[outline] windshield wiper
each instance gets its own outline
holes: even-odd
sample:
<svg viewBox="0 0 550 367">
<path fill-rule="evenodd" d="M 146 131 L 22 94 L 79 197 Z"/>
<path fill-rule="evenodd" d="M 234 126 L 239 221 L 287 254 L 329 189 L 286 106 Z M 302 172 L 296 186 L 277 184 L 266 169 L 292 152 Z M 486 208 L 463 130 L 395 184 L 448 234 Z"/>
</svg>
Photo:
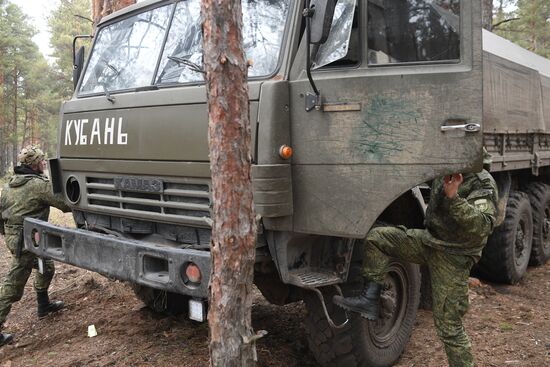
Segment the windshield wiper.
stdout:
<svg viewBox="0 0 550 367">
<path fill-rule="evenodd" d="M 103 60 L 102 60 L 108 68 L 112 70 L 115 74 L 115 76 L 119 76 L 120 72 L 118 69 L 117 69 L 107 61 Z"/>
<path fill-rule="evenodd" d="M 105 85 L 105 83 L 101 83 L 100 85 L 101 85 L 105 93 L 105 95 L 108 101 L 114 104 L 115 100 L 115 97 L 111 96 L 110 92 Z"/>
<path fill-rule="evenodd" d="M 167 56 L 168 59 L 175 62 L 179 65 L 183 65 L 186 66 L 193 71 L 204 74 L 206 74 L 206 73 L 203 68 L 199 65 L 189 60 L 180 57 L 174 56 Z"/>
</svg>

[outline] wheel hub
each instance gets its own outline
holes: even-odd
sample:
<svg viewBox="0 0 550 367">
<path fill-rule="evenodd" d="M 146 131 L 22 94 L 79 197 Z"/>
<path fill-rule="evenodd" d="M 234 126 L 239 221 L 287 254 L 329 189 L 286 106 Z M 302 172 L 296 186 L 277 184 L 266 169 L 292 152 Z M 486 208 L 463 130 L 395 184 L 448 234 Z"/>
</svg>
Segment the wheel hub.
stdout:
<svg viewBox="0 0 550 367">
<path fill-rule="evenodd" d="M 380 314 L 381 318 L 386 320 L 390 319 L 395 312 L 397 307 L 397 295 L 395 292 L 395 287 L 388 283 L 384 283 L 384 290 L 381 296 L 381 301 L 380 303 L 381 307 Z"/>
<path fill-rule="evenodd" d="M 370 329 L 371 339 L 379 348 L 385 348 L 392 344 L 396 335 L 400 328 L 406 313 L 408 295 L 407 286 L 408 282 L 406 272 L 398 262 L 391 264 L 383 286 L 380 303 L 380 317 L 377 321 L 371 322 Z"/>
</svg>

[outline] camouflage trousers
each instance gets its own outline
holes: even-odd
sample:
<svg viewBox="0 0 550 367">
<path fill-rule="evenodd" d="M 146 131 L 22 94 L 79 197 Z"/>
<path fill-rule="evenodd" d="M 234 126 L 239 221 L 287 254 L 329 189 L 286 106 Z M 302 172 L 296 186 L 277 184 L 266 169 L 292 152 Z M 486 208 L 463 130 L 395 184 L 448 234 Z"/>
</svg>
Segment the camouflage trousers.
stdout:
<svg viewBox="0 0 550 367">
<path fill-rule="evenodd" d="M 20 300 L 23 295 L 25 286 L 31 273 L 33 268 L 38 270 L 38 260 L 35 255 L 25 250 L 22 251 L 18 259 L 15 255 L 15 251 L 19 238 L 19 234 L 6 232 L 5 241 L 8 248 L 13 256 L 11 267 L 0 287 L 0 327 L 5 321 L 11 309 L 12 304 Z M 34 288 L 38 291 L 44 291 L 48 289 L 55 272 L 54 264 L 52 260 L 44 259 L 44 273 L 36 272 L 34 280 Z"/>
<path fill-rule="evenodd" d="M 471 344 L 463 326 L 463 319 L 469 305 L 468 294 L 468 279 L 470 270 L 474 263 L 474 259 L 468 256 L 450 254 L 430 247 L 428 242 L 427 231 L 418 229 L 408 229 L 400 227 L 378 227 L 370 231 L 365 241 L 365 257 L 364 274 L 367 279 L 378 283 L 382 283 L 386 274 L 391 256 L 408 262 L 425 265 L 429 268 L 431 279 L 433 306 L 433 316 L 437 333 L 444 345 L 450 367 L 473 367 L 474 363 L 471 348 Z"/>
</svg>

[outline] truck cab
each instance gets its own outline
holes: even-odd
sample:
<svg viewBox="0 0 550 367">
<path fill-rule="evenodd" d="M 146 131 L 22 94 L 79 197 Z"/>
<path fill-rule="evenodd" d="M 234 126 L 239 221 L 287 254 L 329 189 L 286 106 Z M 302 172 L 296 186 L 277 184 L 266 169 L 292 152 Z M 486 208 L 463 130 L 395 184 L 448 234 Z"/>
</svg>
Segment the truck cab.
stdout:
<svg viewBox="0 0 550 367">
<path fill-rule="evenodd" d="M 269 301 L 280 305 L 304 299 L 308 309 L 310 345 L 319 363 L 327 366 L 350 357 L 391 363 L 399 357 L 410 335 L 420 296 L 420 272 L 418 266 L 394 261 L 384 291 L 384 317 L 376 325 L 336 310 L 329 299 L 338 292 L 352 293 L 361 288 L 362 239 L 376 222 L 421 228 L 425 206 L 419 185 L 445 174 L 480 170 L 482 163 L 482 56 L 479 0 L 341 0 L 335 3 L 329 36 L 315 44 L 309 42 L 304 7 L 324 6 L 331 1 L 245 0 L 243 6 L 243 45 L 250 65 L 248 77 L 253 149 L 252 179 L 255 208 L 259 222 L 254 282 Z M 25 247 L 33 253 L 133 283 L 137 295 L 152 307 L 164 311 L 168 306 L 189 305 L 191 319 L 204 321 L 210 269 L 211 195 L 207 136 L 208 118 L 202 54 L 200 0 L 148 0 L 124 9 L 100 21 L 93 46 L 79 76 L 73 98 L 62 105 L 59 129 L 58 155 L 51 163 L 54 187 L 72 207 L 77 229 L 63 228 L 33 219 L 25 222 Z M 340 337 L 357 333 L 351 352 L 336 346 Z M 327 340 L 320 341 L 313 336 L 328 325 Z M 293 147 L 292 158 L 280 155 L 283 146 Z M 328 355 L 321 350 L 335 350 Z"/>
</svg>

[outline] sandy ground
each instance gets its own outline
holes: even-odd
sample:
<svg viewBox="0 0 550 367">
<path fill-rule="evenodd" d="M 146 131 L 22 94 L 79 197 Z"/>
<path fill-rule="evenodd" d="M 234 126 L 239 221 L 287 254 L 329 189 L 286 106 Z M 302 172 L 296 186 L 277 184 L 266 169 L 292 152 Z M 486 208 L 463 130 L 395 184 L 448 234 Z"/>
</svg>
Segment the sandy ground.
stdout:
<svg viewBox="0 0 550 367">
<path fill-rule="evenodd" d="M 65 300 L 67 308 L 61 312 L 41 320 L 36 319 L 36 302 L 31 280 L 27 285 L 23 299 L 15 304 L 5 326 L 5 330 L 16 333 L 15 343 L 0 349 L 0 367 L 37 366 L 208 366 L 208 324 L 200 324 L 181 318 L 162 316 L 152 313 L 137 300 L 129 286 L 87 271 L 60 264 L 51 289 L 51 297 Z M 472 287 L 470 294 L 471 306 L 466 322 L 466 328 L 473 342 L 477 365 L 481 367 L 522 366 L 542 367 L 550 365 L 550 264 L 543 267 L 531 268 L 522 282 L 515 286 L 505 286 L 482 283 Z M 261 296 L 256 295 L 252 312 L 254 329 L 265 329 L 270 333 L 258 342 L 259 366 L 317 366 L 307 347 L 307 341 L 301 324 L 306 310 L 301 302 L 281 307 L 270 305 Z M 446 365 L 444 351 L 436 336 L 431 317 L 431 312 L 420 310 L 411 341 L 397 366 L 404 367 L 422 366 L 439 367 Z M 7 272 L 11 258 L 0 237 L 0 276 Z M 87 335 L 87 327 L 94 324 L 99 335 L 91 339 Z"/>
</svg>

